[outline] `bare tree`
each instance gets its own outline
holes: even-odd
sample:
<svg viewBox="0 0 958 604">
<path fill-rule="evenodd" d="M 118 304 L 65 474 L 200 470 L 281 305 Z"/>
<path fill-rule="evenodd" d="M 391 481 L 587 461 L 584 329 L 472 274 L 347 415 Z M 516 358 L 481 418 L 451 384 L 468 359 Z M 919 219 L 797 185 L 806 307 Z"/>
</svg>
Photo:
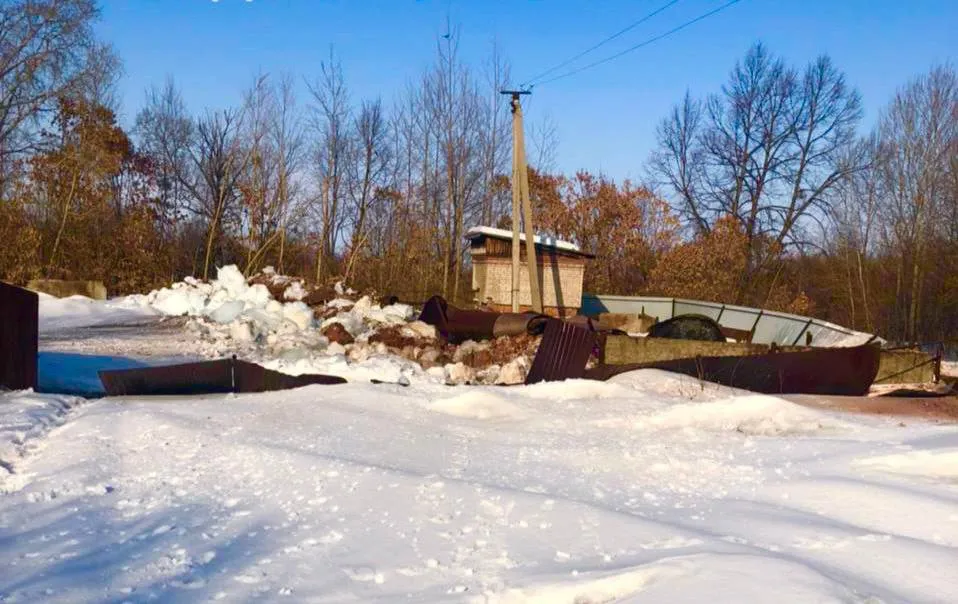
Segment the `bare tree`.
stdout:
<svg viewBox="0 0 958 604">
<path fill-rule="evenodd" d="M 341 64 L 331 51 L 329 61 L 321 63 L 321 74 L 318 80 L 308 86 L 314 103 L 310 110 L 310 124 L 315 140 L 314 159 L 321 190 L 320 197 L 320 232 L 315 275 L 318 282 L 322 279 L 328 266 L 333 260 L 343 224 L 341 209 L 346 189 L 346 180 L 348 157 L 350 153 L 349 122 L 351 111 L 349 95 Z"/>
<path fill-rule="evenodd" d="M 870 313 L 871 297 L 865 274 L 865 260 L 868 254 L 875 251 L 875 236 L 879 226 L 878 208 L 879 194 L 877 177 L 878 167 L 875 161 L 878 140 L 872 135 L 846 150 L 849 156 L 843 161 L 860 164 L 860 169 L 838 185 L 834 201 L 830 209 L 830 220 L 825 225 L 826 231 L 823 240 L 823 250 L 839 258 L 844 267 L 844 282 L 848 298 L 850 325 L 857 328 L 861 324 L 868 332 L 874 329 L 873 318 Z"/>
<path fill-rule="evenodd" d="M 650 166 L 657 179 L 672 192 L 675 207 L 691 219 L 697 232 L 707 233 L 718 218 L 732 215 L 739 223 L 747 241 L 746 266 L 739 289 L 739 299 L 754 293 L 755 275 L 777 260 L 783 248 L 805 244 L 803 223 L 826 214 L 838 184 L 860 166 L 857 162 L 848 162 L 847 147 L 854 142 L 854 130 L 861 117 L 860 98 L 826 56 L 809 63 L 801 76 L 760 44 L 750 48 L 743 61 L 736 65 L 721 93 L 710 96 L 704 106 L 687 96 L 658 127 L 659 149 L 653 154 Z"/>
<path fill-rule="evenodd" d="M 898 92 L 883 113 L 878 128 L 877 159 L 881 192 L 881 206 L 888 237 L 900 254 L 895 284 L 898 323 L 901 337 L 913 341 L 918 335 L 922 318 L 921 302 L 925 276 L 929 240 L 941 229 L 942 219 L 954 215 L 954 189 L 950 187 L 958 145 L 958 76 L 951 66 L 939 66 L 914 80 Z"/>
<path fill-rule="evenodd" d="M 252 153 L 240 184 L 245 215 L 244 226 L 247 230 L 247 256 L 245 272 L 249 274 L 258 269 L 265 256 L 273 247 L 278 245 L 280 265 L 284 253 L 286 229 L 298 188 L 294 176 L 301 164 L 303 139 L 299 116 L 296 110 L 292 78 L 284 77 L 277 82 L 265 75 L 259 75 L 246 93 L 244 104 L 246 115 L 244 138 Z"/>
<path fill-rule="evenodd" d="M 189 148 L 190 171 L 178 174 L 192 198 L 190 209 L 206 221 L 207 229 L 203 265 L 203 278 L 208 279 L 210 263 L 213 259 L 215 244 L 220 241 L 225 221 L 234 210 L 239 197 L 238 184 L 251 159 L 253 146 L 242 144 L 240 137 L 243 124 L 243 112 L 232 109 L 209 111 L 196 121 L 194 135 Z"/>
<path fill-rule="evenodd" d="M 698 143 L 704 127 L 702 103 L 692 98 L 688 90 L 681 103 L 673 107 L 669 115 L 657 128 L 657 148 L 651 156 L 650 166 L 657 184 L 666 186 L 672 191 L 676 199 L 674 207 L 693 227 L 696 234 L 704 234 L 710 231 L 711 222 L 704 206 L 699 201 L 702 194 L 705 164 L 702 147 Z"/>
<path fill-rule="evenodd" d="M 533 122 L 530 129 L 531 157 L 530 165 L 541 173 L 551 173 L 556 172 L 559 140 L 558 125 L 548 113 L 539 120 Z"/>
<path fill-rule="evenodd" d="M 488 98 L 484 111 L 483 124 L 480 131 L 485 176 L 483 184 L 484 192 L 481 213 L 477 218 L 479 223 L 486 225 L 492 224 L 499 212 L 503 211 L 501 199 L 497 199 L 497 183 L 500 177 L 509 172 L 509 164 L 511 160 L 511 122 L 508 105 L 500 92 L 508 87 L 510 79 L 510 67 L 500 53 L 498 44 L 493 43 L 492 51 L 485 68 L 485 82 Z M 548 140 L 551 144 L 556 145 L 558 140 Z M 556 132 L 552 130 L 546 133 L 553 136 Z M 533 135 L 534 143 L 539 139 Z"/>
<path fill-rule="evenodd" d="M 354 159 L 351 166 L 348 185 L 351 203 L 352 223 L 351 240 L 349 246 L 349 261 L 345 274 L 348 279 L 352 265 L 360 255 L 367 240 L 367 221 L 369 213 L 374 210 L 374 204 L 382 200 L 380 193 L 388 185 L 388 181 L 391 161 L 387 125 L 383 112 L 381 99 L 370 102 L 363 102 L 353 124 L 354 150 Z"/>
<path fill-rule="evenodd" d="M 387 221 L 395 236 L 394 251 L 387 256 L 396 268 L 402 266 L 404 270 L 403 289 L 415 297 L 421 298 L 434 289 L 431 281 L 434 275 L 432 261 L 441 251 L 433 255 L 429 253 L 438 243 L 438 219 L 432 202 L 439 179 L 436 173 L 438 162 L 432 159 L 437 147 L 434 140 L 436 128 L 426 110 L 425 96 L 419 82 L 409 83 L 397 102 L 393 112 L 394 162 L 399 199 L 394 206 L 398 214 L 396 221 Z M 392 240 L 386 239 L 379 244 L 385 250 Z M 409 234 L 418 233 L 418 237 Z"/>
<path fill-rule="evenodd" d="M 799 243 L 800 219 L 814 213 L 824 215 L 830 207 L 832 193 L 844 179 L 849 177 L 862 167 L 864 160 L 861 147 L 855 146 L 855 130 L 862 116 L 860 95 L 848 85 L 843 74 L 836 69 L 829 58 L 822 56 L 807 66 L 797 92 L 794 123 L 790 144 L 792 154 L 781 170 L 784 182 L 788 187 L 783 202 L 771 205 L 777 232 L 775 243 L 780 246 L 788 242 Z"/>
<path fill-rule="evenodd" d="M 121 111 L 121 107 L 118 86 L 123 73 L 123 64 L 111 45 L 103 43 L 97 43 L 88 50 L 86 58 L 86 67 L 82 76 L 76 82 L 74 95 L 107 108 L 117 114 Z"/>
<path fill-rule="evenodd" d="M 307 206 L 303 203 L 301 182 L 297 177 L 303 167 L 305 146 L 305 137 L 302 118 L 296 104 L 293 78 L 289 75 L 285 75 L 280 78 L 277 91 L 278 107 L 273 119 L 270 137 L 275 148 L 277 159 L 277 188 L 276 192 L 277 204 L 282 208 L 281 235 L 278 263 L 281 272 L 283 269 L 287 233 L 290 223 L 297 223 L 305 217 Z"/>
<path fill-rule="evenodd" d="M 442 290 L 446 296 L 458 297 L 462 264 L 464 225 L 466 213 L 482 199 L 479 195 L 483 176 L 480 133 L 482 118 L 482 97 L 474 82 L 468 67 L 460 61 L 458 54 L 458 33 L 452 33 L 445 37 L 445 42 L 437 42 L 437 62 L 423 82 L 426 106 L 431 121 L 436 127 L 436 140 L 443 164 L 445 209 L 438 213 L 442 224 L 443 241 L 442 260 Z"/>
<path fill-rule="evenodd" d="M 93 34 L 92 25 L 98 14 L 93 0 L 10 0 L 0 4 L 0 198 L 4 197 L 8 180 L 12 177 L 14 161 L 36 147 L 40 128 L 56 109 L 55 102 L 59 97 L 78 92 L 97 65 L 89 59 L 103 56 Z"/>
<path fill-rule="evenodd" d="M 151 158 L 157 175 L 158 193 L 162 207 L 172 221 L 183 219 L 188 206 L 190 192 L 184 184 L 189 181 L 188 173 L 191 169 L 189 150 L 194 133 L 194 125 L 182 97 L 172 78 L 167 78 L 162 88 L 154 86 L 147 90 L 145 104 L 136 117 L 134 131 L 139 148 Z"/>
</svg>

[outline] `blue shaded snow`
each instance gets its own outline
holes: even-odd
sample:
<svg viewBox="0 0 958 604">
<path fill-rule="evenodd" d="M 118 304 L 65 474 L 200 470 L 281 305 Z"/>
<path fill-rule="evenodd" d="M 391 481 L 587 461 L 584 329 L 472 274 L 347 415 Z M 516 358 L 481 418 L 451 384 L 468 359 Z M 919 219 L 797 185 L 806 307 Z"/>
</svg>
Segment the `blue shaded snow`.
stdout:
<svg viewBox="0 0 958 604">
<path fill-rule="evenodd" d="M 85 396 L 103 396 L 105 391 L 98 375 L 99 370 L 115 370 L 147 367 L 151 364 L 125 357 L 41 351 L 38 355 L 38 392 L 69 394 Z"/>
</svg>

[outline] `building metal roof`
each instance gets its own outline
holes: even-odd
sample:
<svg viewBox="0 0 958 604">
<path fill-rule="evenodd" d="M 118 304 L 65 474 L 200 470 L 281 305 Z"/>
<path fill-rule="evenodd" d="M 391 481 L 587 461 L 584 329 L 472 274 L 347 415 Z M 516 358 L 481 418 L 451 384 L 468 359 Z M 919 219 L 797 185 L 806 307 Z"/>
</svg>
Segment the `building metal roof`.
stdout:
<svg viewBox="0 0 958 604">
<path fill-rule="evenodd" d="M 538 248 L 550 249 L 583 256 L 593 258 L 594 255 L 584 252 L 580 248 L 577 244 L 571 242 L 560 240 L 554 237 L 539 234 L 534 236 L 534 243 Z M 513 233 L 509 230 L 485 226 L 477 226 L 469 229 L 466 233 L 465 237 L 471 241 L 484 238 L 491 238 L 509 241 L 513 240 Z M 526 239 L 524 234 L 520 232 L 520 241 L 525 243 Z"/>
</svg>

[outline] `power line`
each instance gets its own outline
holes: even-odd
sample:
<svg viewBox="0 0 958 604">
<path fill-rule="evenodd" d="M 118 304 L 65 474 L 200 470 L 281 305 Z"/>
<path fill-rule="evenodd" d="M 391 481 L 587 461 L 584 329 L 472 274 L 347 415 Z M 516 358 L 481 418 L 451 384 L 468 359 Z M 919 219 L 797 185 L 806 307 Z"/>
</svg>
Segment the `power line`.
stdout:
<svg viewBox="0 0 958 604">
<path fill-rule="evenodd" d="M 741 0 L 732 0 L 712 10 L 686 22 L 660 35 L 653 37 L 613 55 L 549 79 L 534 85 L 541 85 L 553 82 L 574 75 L 591 68 L 613 60 L 638 49 L 644 47 L 669 36 L 681 30 L 713 15 L 739 2 Z"/>
<path fill-rule="evenodd" d="M 527 80 L 521 87 L 526 87 L 535 81 L 544 77 L 564 67 L 615 39 L 631 30 L 677 3 L 680 0 L 672 0 L 662 6 L 617 32 L 609 36 L 598 43 L 568 59 L 533 77 Z"/>
</svg>

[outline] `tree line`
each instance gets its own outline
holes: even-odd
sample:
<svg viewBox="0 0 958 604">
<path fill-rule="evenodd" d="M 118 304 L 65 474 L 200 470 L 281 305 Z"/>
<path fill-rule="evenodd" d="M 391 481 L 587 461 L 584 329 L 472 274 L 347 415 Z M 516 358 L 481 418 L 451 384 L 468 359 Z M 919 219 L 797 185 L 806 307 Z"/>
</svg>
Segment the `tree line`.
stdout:
<svg viewBox="0 0 958 604">
<path fill-rule="evenodd" d="M 215 267 L 234 262 L 250 275 L 267 266 L 320 283 L 337 279 L 416 302 L 436 292 L 466 304 L 472 295 L 464 233 L 473 224 L 508 226 L 510 218 L 511 115 L 499 91 L 510 84 L 509 64 L 495 45 L 478 65 L 463 59 L 456 34 L 438 39 L 432 63 L 390 99 L 356 97 L 340 60 L 332 52 L 309 74 L 256 74 L 235 105 L 195 111 L 188 107 L 173 78 L 146 91 L 144 103 L 128 130 L 116 122 L 122 61 L 92 30 L 99 13 L 94 0 L 12 0 L 0 9 L 0 225 L 0 276 L 18 284 L 34 277 L 101 279 L 117 294 L 149 289 L 191 275 L 210 278 Z M 897 340 L 958 338 L 958 78 L 952 65 L 937 66 L 903 84 L 870 132 L 863 134 L 860 95 L 827 56 L 793 67 L 758 43 L 734 66 L 724 87 L 703 99 L 687 95 L 662 119 L 642 183 L 621 182 L 584 172 L 566 176 L 555 173 L 556 127 L 547 120 L 530 126 L 530 187 L 537 229 L 572 240 L 597 256 L 586 271 L 587 292 L 672 295 L 808 313 Z"/>
</svg>

